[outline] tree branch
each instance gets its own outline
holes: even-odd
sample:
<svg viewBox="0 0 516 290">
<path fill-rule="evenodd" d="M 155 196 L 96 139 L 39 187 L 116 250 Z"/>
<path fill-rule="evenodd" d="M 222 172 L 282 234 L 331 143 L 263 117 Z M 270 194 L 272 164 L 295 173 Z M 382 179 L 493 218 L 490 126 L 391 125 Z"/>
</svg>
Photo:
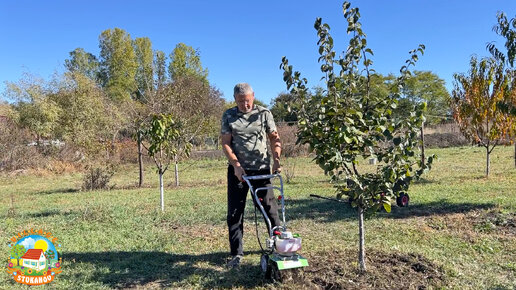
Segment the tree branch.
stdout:
<svg viewBox="0 0 516 290">
<path fill-rule="evenodd" d="M 360 176 L 360 175 L 356 167 L 355 163 L 352 162 L 353 169 L 354 173 L 358 176 Z"/>
</svg>

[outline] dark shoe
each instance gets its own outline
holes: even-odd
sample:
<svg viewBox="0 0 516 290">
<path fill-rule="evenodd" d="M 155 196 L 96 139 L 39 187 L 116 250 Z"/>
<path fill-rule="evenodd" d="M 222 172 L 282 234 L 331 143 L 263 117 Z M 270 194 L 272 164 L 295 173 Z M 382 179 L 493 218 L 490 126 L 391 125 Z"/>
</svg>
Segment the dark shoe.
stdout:
<svg viewBox="0 0 516 290">
<path fill-rule="evenodd" d="M 233 256 L 233 258 L 227 263 L 226 267 L 232 269 L 230 268 L 235 268 L 239 267 L 241 261 L 243 257 L 242 255 L 235 255 L 237 256 Z"/>
</svg>

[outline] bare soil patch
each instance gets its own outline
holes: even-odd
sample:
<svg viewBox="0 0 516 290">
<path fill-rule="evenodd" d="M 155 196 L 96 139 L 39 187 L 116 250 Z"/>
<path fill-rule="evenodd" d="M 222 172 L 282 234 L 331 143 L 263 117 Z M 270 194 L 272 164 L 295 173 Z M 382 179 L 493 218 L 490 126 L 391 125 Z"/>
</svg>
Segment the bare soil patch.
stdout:
<svg viewBox="0 0 516 290">
<path fill-rule="evenodd" d="M 445 286 L 445 274 L 442 268 L 421 255 L 397 253 L 385 253 L 372 250 L 367 253 L 367 273 L 361 274 L 358 271 L 356 251 L 339 251 L 331 253 L 319 253 L 308 256 L 310 266 L 295 275 L 293 279 L 283 284 L 286 288 L 297 289 L 408 289 L 425 289 Z"/>
</svg>

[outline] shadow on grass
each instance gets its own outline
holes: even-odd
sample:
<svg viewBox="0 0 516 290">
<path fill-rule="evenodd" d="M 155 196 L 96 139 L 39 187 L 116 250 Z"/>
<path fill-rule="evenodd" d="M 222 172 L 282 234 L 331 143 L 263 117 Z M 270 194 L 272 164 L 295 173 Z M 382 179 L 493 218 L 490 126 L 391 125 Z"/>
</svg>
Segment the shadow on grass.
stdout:
<svg viewBox="0 0 516 290">
<path fill-rule="evenodd" d="M 472 211 L 481 210 L 485 210 L 497 207 L 497 204 L 485 203 L 469 203 L 465 202 L 457 203 L 451 203 L 445 199 L 437 201 L 421 204 L 411 204 L 407 207 L 399 208 L 401 207 L 393 207 L 391 213 L 381 213 L 378 217 L 393 218 L 397 219 L 401 218 L 416 217 L 452 214 L 457 213 L 466 213 Z"/>
<path fill-rule="evenodd" d="M 296 219 L 300 218 L 307 219 L 311 219 L 320 222 L 334 222 L 340 220 L 355 219 L 357 215 L 356 213 L 356 209 L 352 208 L 350 204 L 346 202 L 339 202 L 314 198 L 304 198 L 306 199 L 286 200 L 285 202 L 287 219 Z M 334 198 L 334 196 L 329 196 L 330 198 Z"/>
<path fill-rule="evenodd" d="M 52 210 L 46 210 L 39 212 L 26 214 L 22 215 L 25 217 L 34 218 L 38 218 L 54 216 L 67 216 L 73 214 L 70 212 L 65 212 L 54 209 L 50 209 Z"/>
<path fill-rule="evenodd" d="M 286 209 L 287 219 L 312 219 L 321 222 L 333 222 L 341 220 L 357 219 L 357 211 L 349 203 L 343 202 L 339 202 L 314 198 L 305 198 L 307 199 L 289 200 L 286 201 Z M 432 202 L 419 204 L 411 204 L 407 207 L 401 208 L 393 205 L 391 213 L 381 212 L 371 215 L 367 215 L 371 218 L 392 218 L 396 219 L 414 217 L 441 215 L 460 213 L 464 213 L 477 210 L 485 210 L 495 208 L 497 204 L 485 203 L 469 203 L 465 202 L 457 203 L 452 203 L 446 200 L 440 200 Z"/>
<path fill-rule="evenodd" d="M 51 210 L 44 210 L 40 212 L 28 213 L 16 214 L 16 212 L 12 213 L 9 213 L 9 212 L 5 215 L 1 215 L 0 217 L 5 218 L 13 217 L 28 218 L 41 218 L 57 216 L 67 216 L 72 215 L 72 212 L 65 212 L 54 209 L 49 209 Z"/>
<path fill-rule="evenodd" d="M 63 277 L 72 280 L 83 279 L 87 276 L 112 288 L 134 288 L 140 286 L 152 288 L 179 287 L 219 288 L 242 287 L 247 288 L 266 285 L 259 265 L 242 264 L 239 268 L 229 270 L 224 267 L 229 253 L 218 252 L 198 255 L 180 255 L 154 251 L 150 252 L 134 251 L 109 251 L 105 252 L 63 253 L 63 259 L 76 265 L 91 264 L 94 271 L 85 275 L 78 269 L 70 269 L 67 273 L 63 273 Z"/>
<path fill-rule="evenodd" d="M 424 178 L 420 178 L 420 179 L 414 181 L 413 183 L 416 184 L 430 184 L 435 183 L 435 181 Z"/>
<path fill-rule="evenodd" d="M 75 193 L 80 191 L 79 189 L 73 188 L 57 188 L 59 189 L 46 190 L 33 193 L 34 194 L 51 194 L 68 193 Z"/>
</svg>

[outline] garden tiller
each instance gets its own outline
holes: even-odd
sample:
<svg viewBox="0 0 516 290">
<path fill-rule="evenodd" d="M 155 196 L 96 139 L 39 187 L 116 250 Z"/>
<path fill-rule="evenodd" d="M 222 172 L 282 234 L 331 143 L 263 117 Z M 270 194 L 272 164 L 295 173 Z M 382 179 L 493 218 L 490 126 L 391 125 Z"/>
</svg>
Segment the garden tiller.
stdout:
<svg viewBox="0 0 516 290">
<path fill-rule="evenodd" d="M 248 185 L 253 199 L 255 202 L 255 219 L 257 232 L 257 236 L 262 252 L 260 262 L 261 268 L 267 278 L 278 281 L 282 280 L 282 274 L 287 270 L 300 268 L 308 266 L 308 260 L 297 253 L 301 248 L 301 237 L 297 234 L 293 234 L 287 228 L 287 224 L 285 220 L 285 204 L 283 188 L 283 181 L 281 176 L 277 173 L 269 175 L 247 176 L 242 177 Z M 262 205 L 262 200 L 258 196 L 259 191 L 275 190 L 279 192 L 278 199 L 281 205 L 281 224 L 272 228 L 271 222 Z M 263 247 L 258 231 L 258 224 L 256 218 L 256 207 L 260 210 L 267 224 L 268 236 L 265 242 L 265 247 Z M 253 188 L 250 180 L 271 179 L 279 178 L 280 187 L 270 185 L 265 187 Z"/>
</svg>

